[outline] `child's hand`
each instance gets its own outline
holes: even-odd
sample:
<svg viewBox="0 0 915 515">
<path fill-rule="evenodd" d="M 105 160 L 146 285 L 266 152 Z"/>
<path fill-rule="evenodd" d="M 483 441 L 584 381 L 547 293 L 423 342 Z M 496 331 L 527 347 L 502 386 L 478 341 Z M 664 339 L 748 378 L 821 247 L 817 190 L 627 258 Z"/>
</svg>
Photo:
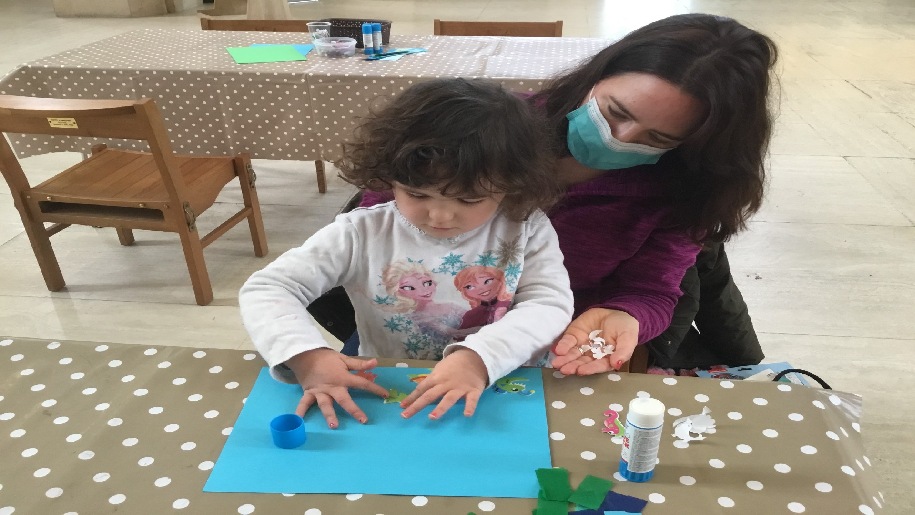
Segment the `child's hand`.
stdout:
<svg viewBox="0 0 915 515">
<path fill-rule="evenodd" d="M 350 373 L 351 370 L 365 370 L 373 368 L 377 365 L 377 359 L 364 360 L 346 356 L 329 348 L 321 348 L 305 352 L 289 359 L 286 363 L 293 371 L 303 390 L 303 395 L 295 411 L 299 416 L 303 416 L 312 405 L 316 403 L 323 414 L 329 427 L 334 430 L 339 424 L 334 407 L 334 401 L 338 404 L 359 422 L 363 424 L 367 422 L 367 416 L 351 398 L 348 388 L 359 388 L 383 397 L 389 396 L 387 390 L 367 379 Z"/>
<path fill-rule="evenodd" d="M 485 365 L 477 353 L 469 349 L 460 348 L 447 356 L 435 366 L 430 374 L 420 382 L 414 391 L 401 402 L 403 418 L 409 418 L 430 404 L 441 398 L 436 408 L 430 413 L 429 418 L 437 419 L 444 415 L 452 406 L 462 398 L 466 398 L 464 416 L 473 416 L 478 401 L 487 383 L 488 377 Z"/>
</svg>

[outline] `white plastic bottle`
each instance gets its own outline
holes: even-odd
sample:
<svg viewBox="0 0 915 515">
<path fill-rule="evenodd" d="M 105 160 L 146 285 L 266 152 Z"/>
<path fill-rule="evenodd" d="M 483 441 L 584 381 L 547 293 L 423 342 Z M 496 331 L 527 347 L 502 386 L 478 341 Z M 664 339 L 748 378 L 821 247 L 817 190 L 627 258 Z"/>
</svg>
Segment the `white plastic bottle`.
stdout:
<svg viewBox="0 0 915 515">
<path fill-rule="evenodd" d="M 663 427 L 665 408 L 664 404 L 657 399 L 642 397 L 631 400 L 627 414 L 621 457 L 618 470 L 621 476 L 631 482 L 646 482 L 652 478 L 657 459 Z"/>
</svg>

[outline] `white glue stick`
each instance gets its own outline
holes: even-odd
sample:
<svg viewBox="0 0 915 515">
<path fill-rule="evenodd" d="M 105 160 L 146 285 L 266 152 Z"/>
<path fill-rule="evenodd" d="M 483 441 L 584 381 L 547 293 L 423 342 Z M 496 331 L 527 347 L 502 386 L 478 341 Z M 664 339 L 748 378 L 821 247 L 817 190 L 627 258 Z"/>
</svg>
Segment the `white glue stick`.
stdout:
<svg viewBox="0 0 915 515">
<path fill-rule="evenodd" d="M 634 398 L 629 404 L 626 420 L 621 456 L 618 471 L 626 480 L 633 482 L 646 482 L 652 478 L 657 459 L 660 443 L 665 410 L 664 404 L 655 398 Z"/>
</svg>

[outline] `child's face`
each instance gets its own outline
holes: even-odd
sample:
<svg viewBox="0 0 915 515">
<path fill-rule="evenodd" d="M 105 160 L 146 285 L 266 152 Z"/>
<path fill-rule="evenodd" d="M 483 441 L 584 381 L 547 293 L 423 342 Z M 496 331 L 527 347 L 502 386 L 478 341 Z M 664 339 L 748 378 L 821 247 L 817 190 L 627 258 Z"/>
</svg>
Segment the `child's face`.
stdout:
<svg viewBox="0 0 915 515">
<path fill-rule="evenodd" d="M 393 189 L 395 200 L 399 211 L 405 218 L 428 235 L 438 238 L 450 238 L 475 229 L 486 223 L 495 214 L 504 195 L 497 193 L 479 197 L 447 197 L 441 194 L 440 188 L 414 188 L 395 183 Z"/>
<path fill-rule="evenodd" d="M 495 275 L 487 273 L 480 273 L 473 276 L 470 281 L 463 285 L 463 292 L 466 297 L 476 299 L 482 301 L 489 301 L 498 296 L 501 290 L 502 283 Z"/>
</svg>

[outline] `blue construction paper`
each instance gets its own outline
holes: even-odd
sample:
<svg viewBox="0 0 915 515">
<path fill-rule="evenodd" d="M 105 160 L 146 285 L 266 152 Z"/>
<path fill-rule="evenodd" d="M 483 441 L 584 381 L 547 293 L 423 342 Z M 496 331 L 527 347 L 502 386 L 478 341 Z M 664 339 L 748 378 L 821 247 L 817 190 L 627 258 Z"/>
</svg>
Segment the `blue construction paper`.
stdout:
<svg viewBox="0 0 915 515">
<path fill-rule="evenodd" d="M 534 470 L 551 466 L 541 370 L 527 367 L 508 374 L 526 387 L 520 391 L 499 393 L 491 388 L 483 393 L 474 417 L 463 417 L 463 403 L 458 404 L 439 420 L 428 420 L 431 405 L 408 420 L 402 419 L 400 406 L 359 390 L 352 390 L 353 397 L 370 419 L 362 426 L 339 408 L 340 429 L 329 430 L 318 409 L 310 409 L 303 420 L 308 434 L 306 443 L 295 449 L 279 449 L 272 444 L 269 421 L 278 414 L 290 411 L 301 398 L 301 387 L 274 381 L 265 369 L 260 373 L 204 488 L 208 492 L 307 493 L 341 493 L 536 498 L 539 488 Z M 409 392 L 415 387 L 408 374 L 428 373 L 428 369 L 394 368 L 375 368 L 375 382 L 390 390 Z"/>
<path fill-rule="evenodd" d="M 642 499 L 609 491 L 599 507 L 596 509 L 584 509 L 570 512 L 570 515 L 606 515 L 606 513 L 618 513 L 637 514 L 642 513 L 643 509 L 647 505 L 647 501 Z"/>
<path fill-rule="evenodd" d="M 291 46 L 297 51 L 304 56 L 305 56 L 314 49 L 314 44 L 292 44 L 290 45 L 281 45 L 284 46 Z M 262 46 L 275 46 L 275 44 L 253 44 L 249 46 L 255 47 Z"/>
<path fill-rule="evenodd" d="M 604 510 L 603 515 L 632 515 L 630 514 L 632 513 L 624 511 L 615 510 L 611 511 L 605 511 Z"/>
</svg>

